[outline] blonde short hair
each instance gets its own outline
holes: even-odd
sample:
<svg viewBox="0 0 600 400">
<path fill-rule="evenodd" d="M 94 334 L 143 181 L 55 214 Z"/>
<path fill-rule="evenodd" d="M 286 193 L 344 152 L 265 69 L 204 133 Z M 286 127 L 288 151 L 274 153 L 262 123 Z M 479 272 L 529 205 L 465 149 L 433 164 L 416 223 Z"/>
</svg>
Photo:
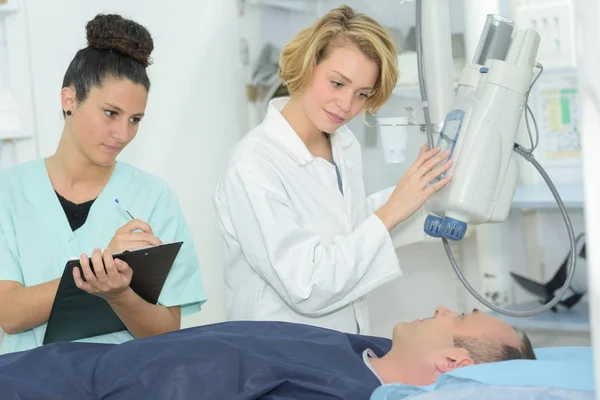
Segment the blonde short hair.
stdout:
<svg viewBox="0 0 600 400">
<path fill-rule="evenodd" d="M 300 31 L 285 47 L 280 56 L 280 66 L 279 77 L 282 83 L 287 86 L 290 95 L 298 95 L 303 93 L 310 84 L 315 67 L 328 56 L 333 45 L 342 46 L 349 43 L 354 45 L 369 59 L 375 62 L 379 67 L 379 75 L 372 94 L 367 100 L 363 111 L 374 114 L 390 97 L 398 79 L 398 72 L 397 51 L 389 34 L 379 23 L 369 16 L 355 12 L 351 7 L 343 5 L 330 11 L 313 25 Z"/>
</svg>

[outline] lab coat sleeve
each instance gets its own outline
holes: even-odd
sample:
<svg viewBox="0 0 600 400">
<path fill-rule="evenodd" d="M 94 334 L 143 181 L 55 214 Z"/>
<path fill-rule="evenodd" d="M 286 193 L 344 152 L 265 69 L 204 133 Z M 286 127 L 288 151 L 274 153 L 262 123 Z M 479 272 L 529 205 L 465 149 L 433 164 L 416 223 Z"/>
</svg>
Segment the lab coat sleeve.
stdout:
<svg viewBox="0 0 600 400">
<path fill-rule="evenodd" d="M 183 241 L 182 246 L 170 271 L 160 295 L 158 303 L 166 307 L 181 306 L 181 316 L 192 314 L 199 311 L 203 303 L 207 300 L 197 256 L 189 229 L 179 205 L 177 198 L 170 188 L 166 186 L 153 209 L 148 222 L 152 228 L 155 235 L 164 243 Z"/>
<path fill-rule="evenodd" d="M 429 236 L 424 233 L 424 224 L 428 214 L 424 205 L 408 218 L 396 226 L 391 233 L 392 241 L 395 248 L 406 246 L 411 244 L 429 241 Z M 387 202 L 396 186 L 374 193 L 367 198 L 366 207 L 369 214 L 376 211 Z"/>
<path fill-rule="evenodd" d="M 273 171 L 253 165 L 245 165 L 237 170 L 233 169 L 225 179 L 222 193 L 229 211 L 232 224 L 245 257 L 257 274 L 268 283 L 289 306 L 300 314 L 313 316 L 322 315 L 338 309 L 363 296 L 373 289 L 402 275 L 397 257 L 388 232 L 381 220 L 375 215 L 368 216 L 351 234 L 334 236 L 332 243 L 324 243 L 318 232 L 301 221 L 277 176 Z"/>
<path fill-rule="evenodd" d="M 20 266 L 12 250 L 9 245 L 9 238 L 5 233 L 2 226 L 0 224 L 0 280 L 15 281 L 24 284 L 24 280 Z"/>
</svg>

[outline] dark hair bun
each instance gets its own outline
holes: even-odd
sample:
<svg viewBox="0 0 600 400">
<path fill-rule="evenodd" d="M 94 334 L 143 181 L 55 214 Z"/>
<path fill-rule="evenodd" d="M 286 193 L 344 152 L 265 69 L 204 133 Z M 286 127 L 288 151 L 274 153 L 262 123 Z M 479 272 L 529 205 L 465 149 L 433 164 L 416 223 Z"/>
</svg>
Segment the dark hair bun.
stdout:
<svg viewBox="0 0 600 400">
<path fill-rule="evenodd" d="M 151 64 L 150 55 L 154 47 L 152 38 L 148 30 L 141 25 L 131 20 L 125 19 L 119 15 L 111 14 L 107 15 L 99 14 L 86 24 L 88 46 L 100 49 L 110 49 L 115 50 L 140 62 L 146 67 Z"/>
</svg>

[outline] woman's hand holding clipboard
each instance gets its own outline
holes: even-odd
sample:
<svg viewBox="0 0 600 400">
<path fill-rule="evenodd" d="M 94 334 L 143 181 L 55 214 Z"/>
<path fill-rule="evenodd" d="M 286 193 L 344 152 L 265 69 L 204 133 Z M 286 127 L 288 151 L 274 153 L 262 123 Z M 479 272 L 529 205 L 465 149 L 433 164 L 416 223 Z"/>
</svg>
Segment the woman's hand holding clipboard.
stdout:
<svg viewBox="0 0 600 400">
<path fill-rule="evenodd" d="M 113 258 L 113 251 L 109 248 L 105 249 L 103 253 L 97 247 L 93 252 L 91 259 L 91 264 L 89 257 L 84 253 L 80 258 L 81 272 L 79 268 L 73 268 L 73 276 L 76 286 L 80 289 L 92 294 L 103 298 L 109 301 L 116 299 L 129 288 L 133 275 L 133 271 L 126 262 L 117 258 Z"/>
<path fill-rule="evenodd" d="M 70 259 L 66 264 L 54 301 L 44 338 L 44 344 L 60 341 L 70 341 L 125 330 L 125 326 L 114 311 L 105 297 L 91 291 L 81 290 L 73 279 L 77 275 L 81 277 L 81 271 L 74 272 L 83 268 L 80 259 Z M 110 259 L 112 259 L 116 268 L 120 261 L 133 271 L 128 277 L 129 282 L 123 291 L 131 289 L 144 300 L 152 304 L 157 304 L 160 294 L 175 260 L 184 242 L 174 242 L 137 249 L 127 250 L 120 253 L 111 253 Z M 97 263 L 92 255 L 90 271 L 95 279 L 99 279 L 91 272 L 95 270 L 95 265 L 105 265 L 104 257 L 108 255 L 107 251 Z M 105 289 L 103 293 L 111 292 Z"/>
</svg>

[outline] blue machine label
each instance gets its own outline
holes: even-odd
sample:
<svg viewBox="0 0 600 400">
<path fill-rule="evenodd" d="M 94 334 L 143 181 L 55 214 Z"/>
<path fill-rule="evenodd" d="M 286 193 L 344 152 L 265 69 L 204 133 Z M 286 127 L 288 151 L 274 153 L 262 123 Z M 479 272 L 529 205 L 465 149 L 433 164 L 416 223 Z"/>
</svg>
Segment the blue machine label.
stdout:
<svg viewBox="0 0 600 400">
<path fill-rule="evenodd" d="M 460 109 L 455 109 L 447 114 L 446 118 L 439 136 L 436 147 L 440 147 L 442 153 L 450 148 L 450 153 L 448 157 L 444 162 L 448 161 L 452 158 L 459 135 L 462 127 L 465 111 Z M 446 173 L 444 173 L 434 180 L 434 182 L 438 181 L 444 177 Z"/>
</svg>

